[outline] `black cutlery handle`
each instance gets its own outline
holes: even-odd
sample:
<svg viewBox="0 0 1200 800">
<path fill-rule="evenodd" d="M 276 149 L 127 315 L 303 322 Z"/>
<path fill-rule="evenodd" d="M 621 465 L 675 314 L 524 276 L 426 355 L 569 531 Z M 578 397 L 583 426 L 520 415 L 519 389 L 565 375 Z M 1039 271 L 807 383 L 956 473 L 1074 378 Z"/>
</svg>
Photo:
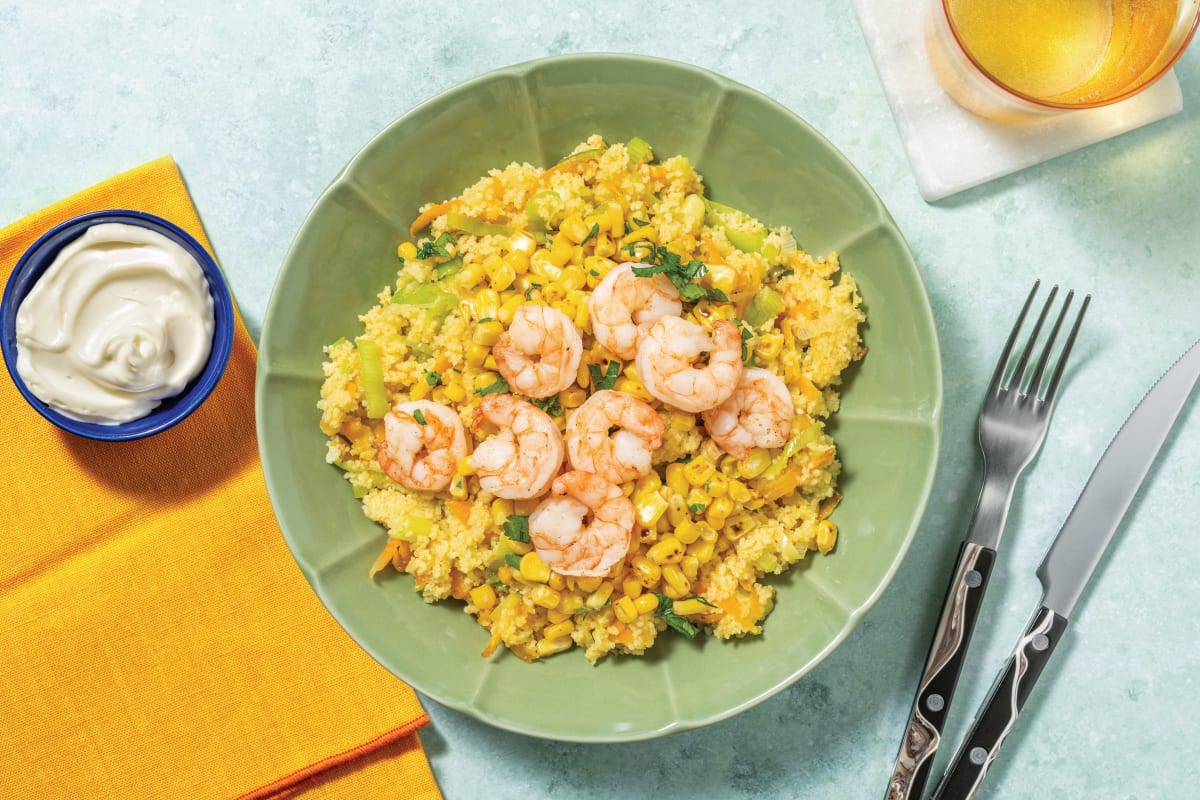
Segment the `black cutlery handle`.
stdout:
<svg viewBox="0 0 1200 800">
<path fill-rule="evenodd" d="M 969 541 L 961 546 L 956 568 L 948 588 L 940 621 L 932 642 L 888 788 L 887 800 L 918 800 L 922 797 L 940 740 L 951 702 L 994 564 L 996 551 Z"/>
<path fill-rule="evenodd" d="M 1066 628 L 1067 619 L 1042 606 L 1035 614 L 973 723 L 971 730 L 960 746 L 935 795 L 935 800 L 966 800 L 975 796 L 989 768 L 998 754 L 1001 745 L 1012 728 L 1032 689 Z"/>
</svg>

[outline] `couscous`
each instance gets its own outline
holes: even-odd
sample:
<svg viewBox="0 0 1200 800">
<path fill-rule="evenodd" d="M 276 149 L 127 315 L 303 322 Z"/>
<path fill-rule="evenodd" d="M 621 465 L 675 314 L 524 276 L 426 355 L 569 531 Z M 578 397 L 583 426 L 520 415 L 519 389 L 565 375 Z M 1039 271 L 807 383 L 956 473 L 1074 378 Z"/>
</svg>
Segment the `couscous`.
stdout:
<svg viewBox="0 0 1200 800">
<path fill-rule="evenodd" d="M 836 253 L 817 259 L 800 250 L 792 233 L 705 198 L 702 177 L 682 155 L 658 160 L 642 139 L 611 145 L 595 134 L 548 170 L 517 163 L 493 170 L 454 199 L 422 207 L 398 253 L 398 278 L 361 317 L 362 332 L 328 345 L 319 407 L 329 463 L 340 468 L 368 518 L 381 525 L 381 551 L 369 576 L 389 569 L 408 574 L 427 603 L 456 598 L 487 632 L 486 657 L 503 645 L 528 662 L 579 646 L 593 663 L 608 653 L 643 654 L 668 627 L 690 637 L 705 631 L 722 639 L 758 633 L 775 600 L 764 576 L 781 573 L 811 552 L 829 553 L 839 533 L 830 515 L 839 501 L 837 452 L 823 421 L 838 409 L 840 374 L 865 353 L 858 331 L 864 317 L 855 281 L 839 270 Z"/>
</svg>

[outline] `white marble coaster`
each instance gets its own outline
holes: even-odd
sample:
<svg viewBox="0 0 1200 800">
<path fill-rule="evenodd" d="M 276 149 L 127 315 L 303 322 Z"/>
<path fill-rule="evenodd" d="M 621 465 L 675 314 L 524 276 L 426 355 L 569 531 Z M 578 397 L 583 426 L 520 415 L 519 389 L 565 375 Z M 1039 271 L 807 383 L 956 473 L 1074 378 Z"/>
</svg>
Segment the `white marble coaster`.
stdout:
<svg viewBox="0 0 1200 800">
<path fill-rule="evenodd" d="M 924 41 L 924 0 L 854 0 L 857 15 L 898 127 L 921 194 L 928 201 L 934 201 L 1175 114 L 1182 109 L 1182 95 L 1173 71 L 1148 89 L 1131 98 L 1108 107 L 1082 110 L 1021 123 L 1002 123 L 984 119 L 958 106 L 943 90 L 928 65 Z"/>
</svg>

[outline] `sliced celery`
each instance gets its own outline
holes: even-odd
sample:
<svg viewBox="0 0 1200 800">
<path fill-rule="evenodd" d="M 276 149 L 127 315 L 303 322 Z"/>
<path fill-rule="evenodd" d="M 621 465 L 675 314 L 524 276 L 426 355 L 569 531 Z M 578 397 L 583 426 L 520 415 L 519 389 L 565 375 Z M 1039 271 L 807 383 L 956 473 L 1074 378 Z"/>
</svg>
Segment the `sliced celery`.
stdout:
<svg viewBox="0 0 1200 800">
<path fill-rule="evenodd" d="M 778 477 L 786 467 L 790 459 L 803 448 L 818 439 L 822 432 L 822 426 L 815 422 L 802 430 L 795 432 L 785 445 L 781 452 L 761 475 L 760 478 L 771 479 Z"/>
<path fill-rule="evenodd" d="M 431 519 L 414 515 L 404 515 L 402 525 L 399 530 L 390 532 L 394 537 L 412 543 L 419 539 L 426 538 L 432 533 L 434 523 Z"/>
<path fill-rule="evenodd" d="M 495 235 L 511 236 L 516 230 L 511 226 L 493 223 L 477 219 L 455 211 L 447 213 L 447 226 L 453 229 L 462 231 L 476 236 Z"/>
<path fill-rule="evenodd" d="M 755 233 L 748 233 L 735 228 L 727 221 L 729 216 L 734 215 L 750 216 L 735 208 L 705 198 L 705 223 L 710 226 L 723 228 L 730 243 L 740 250 L 753 253 L 762 253 L 766 237 L 766 230 Z"/>
<path fill-rule="evenodd" d="M 773 320 L 784 308 L 784 302 L 781 296 L 773 289 L 769 287 L 761 287 L 751 300 L 743 316 L 743 320 L 754 329 L 759 329 L 767 322 Z"/>
<path fill-rule="evenodd" d="M 559 160 L 558 164 L 561 164 L 580 159 L 597 157 L 601 155 L 606 151 L 602 148 L 596 148 L 594 149 L 589 149 L 570 154 Z"/>
<path fill-rule="evenodd" d="M 436 314 L 443 314 L 453 309 L 459 302 L 457 296 L 441 289 L 434 283 L 414 283 L 399 288 L 393 295 L 391 302 L 400 305 L 410 305 L 433 310 Z"/>
<path fill-rule="evenodd" d="M 364 401 L 368 417 L 374 419 L 384 418 L 389 407 L 383 380 L 382 367 L 378 347 L 372 339 L 360 338 L 356 342 L 364 391 Z"/>
<path fill-rule="evenodd" d="M 445 278 L 458 273 L 462 270 L 464 265 L 461 257 L 457 257 L 438 265 L 435 269 L 435 278 L 439 281 Z"/>
<path fill-rule="evenodd" d="M 525 209 L 525 214 L 531 225 L 539 226 L 544 229 L 547 222 L 538 212 L 536 207 L 541 201 L 552 195 L 557 196 L 557 192 L 553 190 L 546 190 L 535 193 L 527 203 Z"/>
<path fill-rule="evenodd" d="M 651 145 L 639 137 L 635 136 L 629 140 L 626 145 L 629 161 L 630 170 L 641 164 L 649 162 L 653 157 L 652 149 Z"/>
</svg>

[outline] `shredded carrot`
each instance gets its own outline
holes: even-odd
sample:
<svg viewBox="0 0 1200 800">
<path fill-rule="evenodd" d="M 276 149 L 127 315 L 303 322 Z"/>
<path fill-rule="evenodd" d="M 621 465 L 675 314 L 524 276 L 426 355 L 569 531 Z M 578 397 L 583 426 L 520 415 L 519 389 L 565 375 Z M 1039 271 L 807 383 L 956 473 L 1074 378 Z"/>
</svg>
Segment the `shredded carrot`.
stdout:
<svg viewBox="0 0 1200 800">
<path fill-rule="evenodd" d="M 441 373 L 446 371 L 451 365 L 451 363 L 447 355 L 443 353 L 439 356 L 434 365 L 434 371 Z"/>
<path fill-rule="evenodd" d="M 613 638 L 614 641 L 620 644 L 631 644 L 633 641 L 633 630 L 623 623 L 615 623 L 619 627 L 619 631 Z"/>
<path fill-rule="evenodd" d="M 649 165 L 648 171 L 651 178 L 665 181 L 667 178 L 667 171 L 665 167 L 661 165 Z"/>
<path fill-rule="evenodd" d="M 723 257 L 710 237 L 705 233 L 701 238 L 710 264 L 724 265 L 726 263 Z"/>
<path fill-rule="evenodd" d="M 381 553 L 377 556 L 370 569 L 368 575 L 369 579 L 373 579 L 378 573 L 391 563 L 401 540 L 390 536 Z"/>
<path fill-rule="evenodd" d="M 455 499 L 449 499 L 445 501 L 447 507 L 454 517 L 464 524 L 468 522 L 472 505 L 470 501 Z"/>
<path fill-rule="evenodd" d="M 397 546 L 392 559 L 392 566 L 399 572 L 403 572 L 412 556 L 411 545 L 406 541 L 400 540 Z"/>
<path fill-rule="evenodd" d="M 461 206 L 462 201 L 457 199 L 438 204 L 435 204 L 419 214 L 410 227 L 410 236 L 414 237 L 422 230 L 427 227 L 438 217 Z"/>
<path fill-rule="evenodd" d="M 481 653 L 481 657 L 487 658 L 493 655 L 501 642 L 501 638 L 498 624 L 493 630 L 490 638 L 487 644 Z"/>
</svg>

